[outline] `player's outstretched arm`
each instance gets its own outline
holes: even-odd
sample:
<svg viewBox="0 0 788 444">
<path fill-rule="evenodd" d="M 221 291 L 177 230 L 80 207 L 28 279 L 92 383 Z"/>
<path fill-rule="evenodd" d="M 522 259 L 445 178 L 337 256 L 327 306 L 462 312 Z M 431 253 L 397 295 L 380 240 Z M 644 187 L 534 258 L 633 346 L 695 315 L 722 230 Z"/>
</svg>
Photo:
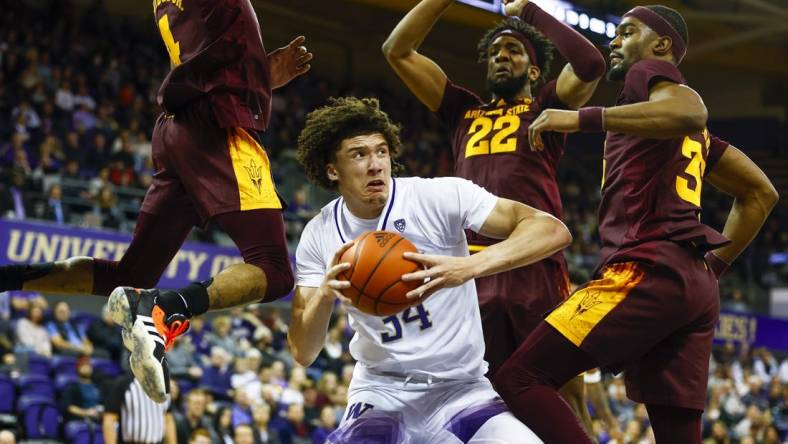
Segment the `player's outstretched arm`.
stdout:
<svg viewBox="0 0 788 444">
<path fill-rule="evenodd" d="M 454 1 L 450 0 L 422 0 L 400 21 L 384 43 L 382 47 L 383 54 L 397 74 L 416 97 L 433 112 L 437 111 L 441 104 L 447 80 L 447 76 L 435 62 L 417 52 L 419 47 L 437 20 Z"/>
<path fill-rule="evenodd" d="M 562 222 L 549 214 L 512 200 L 499 198 L 494 208 L 479 231 L 484 236 L 504 240 L 472 256 L 461 257 L 428 255 L 406 252 L 403 257 L 418 262 L 425 266 L 426 270 L 403 275 L 403 281 L 418 281 L 429 278 L 428 282 L 408 293 L 408 298 L 427 297 L 441 288 L 455 287 L 471 279 L 490 275 L 520 267 L 536 262 L 553 254 L 569 245 L 572 240 L 571 234 Z"/>
<path fill-rule="evenodd" d="M 754 238 L 779 199 L 778 193 L 764 172 L 742 152 L 733 146 L 729 146 L 708 174 L 705 179 L 716 188 L 734 197 L 734 201 L 723 230 L 723 235 L 730 239 L 731 243 L 714 251 L 713 255 L 727 264 L 732 263 Z M 715 264 L 711 264 L 718 276 L 724 271 L 724 266 L 716 269 Z"/>
<path fill-rule="evenodd" d="M 604 58 L 598 49 L 588 40 L 575 30 L 567 26 L 534 4 L 526 0 L 503 0 L 505 14 L 509 16 L 516 16 L 537 29 L 549 39 L 560 53 L 568 62 L 564 67 L 557 80 L 556 87 L 556 93 L 561 101 L 572 109 L 576 109 L 584 105 L 592 96 L 600 79 L 605 72 L 606 64 Z"/>
<path fill-rule="evenodd" d="M 341 256 L 354 242 L 350 242 L 345 244 L 336 252 L 320 287 L 313 287 L 297 286 L 293 298 L 291 312 L 291 319 L 288 334 L 288 342 L 292 356 L 299 364 L 305 367 L 309 366 L 317 357 L 324 345 L 330 319 L 336 299 L 346 301 L 340 291 L 350 286 L 350 282 L 337 279 L 339 273 L 349 268 L 349 263 L 339 263 Z"/>
<path fill-rule="evenodd" d="M 532 150 L 540 150 L 544 148 L 541 133 L 548 131 L 571 133 L 580 131 L 589 132 L 609 131 L 656 139 L 669 139 L 699 133 L 705 128 L 708 115 L 706 107 L 699 95 L 689 87 L 668 81 L 661 81 L 651 88 L 648 101 L 625 105 L 609 107 L 589 107 L 576 111 L 545 109 L 529 127 L 529 139 Z"/>
</svg>

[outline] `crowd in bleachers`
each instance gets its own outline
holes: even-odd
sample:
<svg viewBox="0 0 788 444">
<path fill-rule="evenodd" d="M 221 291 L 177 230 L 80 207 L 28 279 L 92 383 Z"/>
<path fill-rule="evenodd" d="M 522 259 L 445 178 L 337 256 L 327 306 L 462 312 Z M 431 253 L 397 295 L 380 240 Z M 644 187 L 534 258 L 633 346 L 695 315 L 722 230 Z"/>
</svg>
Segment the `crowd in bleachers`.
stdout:
<svg viewBox="0 0 788 444">
<path fill-rule="evenodd" d="M 166 53 L 157 36 L 144 25 L 111 18 L 98 5 L 82 15 L 67 2 L 51 0 L 46 14 L 14 1 L 0 11 L 0 217 L 49 220 L 54 223 L 131 230 L 145 189 L 154 173 L 150 152 L 150 135 L 158 110 L 155 101 L 156 90 L 168 67 Z M 208 325 L 195 319 L 190 332 L 170 354 L 179 442 L 187 442 L 194 429 L 204 429 L 215 443 L 245 442 L 243 423 L 251 423 L 254 442 L 319 443 L 341 418 L 353 365 L 346 348 L 350 333 L 345 316 L 336 316 L 317 364 L 307 369 L 294 366 L 285 343 L 287 324 L 278 311 L 257 307 L 214 318 Z M 99 424 L 105 382 L 122 372 L 125 359 L 117 327 L 104 317 L 72 316 L 66 303 L 47 308 L 45 299 L 33 294 L 1 295 L 0 332 L 0 414 L 0 425 L 18 421 L 21 436 L 28 437 L 22 406 L 53 403 L 56 414 L 68 420 L 87 420 Z M 294 142 L 308 112 L 333 95 L 376 95 L 386 110 L 403 125 L 403 161 L 409 174 L 427 176 L 451 174 L 452 163 L 445 133 L 421 104 L 370 85 L 347 87 L 310 75 L 275 93 L 270 130 L 261 135 L 273 161 L 275 180 L 290 204 L 286 215 L 289 240 L 296 244 L 301 228 L 326 198 L 307 186 L 294 159 Z M 726 348 L 714 353 L 704 434 L 713 443 L 779 443 L 774 434 L 788 431 L 788 361 L 779 362 L 767 352 Z M 564 219 L 576 238 L 567 255 L 575 282 L 588 278 L 598 251 L 596 212 L 599 178 L 599 140 L 580 137 L 571 139 L 569 161 L 563 161 L 559 175 L 565 207 Z M 725 283 L 724 294 L 729 308 L 744 310 L 752 307 L 750 283 L 765 285 L 788 281 L 785 267 L 769 265 L 770 254 L 788 250 L 788 234 L 779 228 L 786 215 L 777 213 Z M 618 443 L 651 442 L 645 409 L 626 400 L 621 380 L 609 377 L 605 381 L 611 407 L 623 431 Z M 731 201 L 709 192 L 704 196 L 705 219 L 720 229 Z M 58 437 L 76 436 L 83 428 L 56 426 Z M 221 242 L 221 236 L 210 230 L 196 233 L 201 240 Z M 607 442 L 611 432 L 597 420 L 600 442 Z"/>
<path fill-rule="evenodd" d="M 205 320 L 194 319 L 190 330 L 168 354 L 177 442 L 186 444 L 199 428 L 207 433 L 213 443 L 230 444 L 236 442 L 235 432 L 250 424 L 255 443 L 320 444 L 342 419 L 354 364 L 347 347 L 353 332 L 348 327 L 346 313 L 340 306 L 331 323 L 324 348 L 314 364 L 306 369 L 294 363 L 286 345 L 287 323 L 279 309 L 262 305 L 254 305 Z M 0 314 L 0 427 L 15 430 L 22 436 L 60 438 L 74 443 L 69 434 L 100 429 L 105 400 L 113 379 L 126 371 L 126 353 L 120 342 L 120 330 L 109 317 L 70 312 L 68 302 L 58 301 L 49 308 L 45 299 L 34 293 L 17 292 L 1 295 L 4 309 Z M 729 345 L 715 349 L 711 363 L 707 406 L 703 422 L 705 443 L 788 443 L 788 356 L 780 360 L 767 350 Z M 600 443 L 637 444 L 654 443 L 645 407 L 626 399 L 623 380 L 607 374 L 602 382 L 617 429 L 598 412 L 592 411 L 596 436 Z M 39 408 L 47 408 L 51 413 L 39 415 Z"/>
</svg>

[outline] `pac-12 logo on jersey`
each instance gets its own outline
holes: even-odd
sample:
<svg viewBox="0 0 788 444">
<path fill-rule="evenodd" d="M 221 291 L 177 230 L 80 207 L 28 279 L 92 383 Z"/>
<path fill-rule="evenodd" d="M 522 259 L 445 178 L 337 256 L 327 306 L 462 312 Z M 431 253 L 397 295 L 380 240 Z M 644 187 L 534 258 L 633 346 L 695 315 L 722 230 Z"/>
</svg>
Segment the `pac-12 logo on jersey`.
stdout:
<svg viewBox="0 0 788 444">
<path fill-rule="evenodd" d="M 404 219 L 399 219 L 394 221 L 394 225 L 396 229 L 400 232 L 404 232 L 406 225 L 406 223 Z"/>
</svg>

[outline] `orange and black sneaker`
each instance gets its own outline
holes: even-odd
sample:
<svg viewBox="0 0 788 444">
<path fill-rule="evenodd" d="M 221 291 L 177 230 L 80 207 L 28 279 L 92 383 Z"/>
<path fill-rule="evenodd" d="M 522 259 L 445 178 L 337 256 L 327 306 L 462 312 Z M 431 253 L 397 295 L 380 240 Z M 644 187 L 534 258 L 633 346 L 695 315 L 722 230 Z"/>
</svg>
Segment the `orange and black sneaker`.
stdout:
<svg viewBox="0 0 788 444">
<path fill-rule="evenodd" d="M 176 338 L 188 330 L 189 322 L 186 315 L 178 313 L 167 314 L 157 303 L 160 293 L 158 289 L 139 289 L 128 287 L 117 287 L 111 294 L 108 301 L 108 306 L 112 319 L 123 328 L 123 343 L 131 353 L 129 360 L 131 370 L 145 392 L 153 400 L 159 403 L 165 402 L 169 393 L 169 371 L 165 352 L 171 348 Z"/>
</svg>

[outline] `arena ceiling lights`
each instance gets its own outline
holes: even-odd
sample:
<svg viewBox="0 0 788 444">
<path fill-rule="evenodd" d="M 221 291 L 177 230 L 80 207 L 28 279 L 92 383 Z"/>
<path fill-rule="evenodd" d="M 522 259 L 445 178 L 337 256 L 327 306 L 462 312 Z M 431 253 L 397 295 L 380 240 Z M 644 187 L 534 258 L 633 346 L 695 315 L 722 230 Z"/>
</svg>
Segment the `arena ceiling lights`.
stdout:
<svg viewBox="0 0 788 444">
<path fill-rule="evenodd" d="M 615 37 L 615 29 L 621 18 L 609 15 L 605 18 L 597 17 L 581 10 L 569 2 L 560 0 L 531 0 L 536 4 L 549 13 L 558 19 L 578 29 L 589 32 L 612 39 Z M 487 10 L 494 13 L 501 13 L 503 9 L 502 0 L 458 0 L 461 2 L 471 6 Z"/>
</svg>

